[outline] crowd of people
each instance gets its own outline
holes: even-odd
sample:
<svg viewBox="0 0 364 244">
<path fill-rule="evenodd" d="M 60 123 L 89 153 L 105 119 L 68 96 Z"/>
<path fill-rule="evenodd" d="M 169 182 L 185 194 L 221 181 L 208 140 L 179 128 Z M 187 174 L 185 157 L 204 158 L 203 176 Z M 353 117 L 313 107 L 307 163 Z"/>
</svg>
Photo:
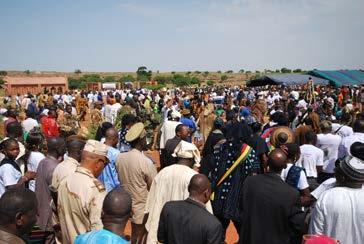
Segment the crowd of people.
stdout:
<svg viewBox="0 0 364 244">
<path fill-rule="evenodd" d="M 162 89 L 157 91 L 145 89 L 129 89 L 106 91 L 64 91 L 53 89 L 39 93 L 4 97 L 1 110 L 4 129 L 0 149 L 0 243 L 115 243 L 207 243 L 216 244 L 225 243 L 228 225 L 232 223 L 238 234 L 238 243 L 327 243 L 364 244 L 364 206 L 361 201 L 364 197 L 364 115 L 362 108 L 364 93 L 360 87 L 345 87 L 315 86 L 310 80 L 307 85 L 290 87 L 278 86 L 253 88 L 249 87 L 225 86 Z M 132 222 L 130 237 L 125 231 L 128 221 Z M 151 152 L 157 152 L 158 157 L 154 157 Z"/>
</svg>

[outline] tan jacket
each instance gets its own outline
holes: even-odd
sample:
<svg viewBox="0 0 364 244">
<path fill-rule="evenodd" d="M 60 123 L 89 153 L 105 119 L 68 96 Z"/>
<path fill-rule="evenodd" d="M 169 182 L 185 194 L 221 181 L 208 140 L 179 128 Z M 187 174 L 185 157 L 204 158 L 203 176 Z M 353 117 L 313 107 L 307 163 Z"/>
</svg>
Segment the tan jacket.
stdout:
<svg viewBox="0 0 364 244">
<path fill-rule="evenodd" d="M 73 243 L 77 235 L 85 233 L 94 230 L 98 230 L 103 228 L 103 225 L 101 221 L 101 214 L 103 201 L 106 195 L 105 189 L 101 182 L 96 179 L 89 170 L 80 166 L 76 170 L 76 171 L 61 182 L 58 188 L 58 212 L 62 233 L 62 239 L 63 243 Z"/>
<path fill-rule="evenodd" d="M 67 159 L 58 164 L 53 173 L 52 180 L 52 186 L 56 189 L 58 189 L 60 182 L 68 176 L 74 173 L 79 165 L 79 162 L 76 160 L 70 157 L 67 158 Z"/>
<path fill-rule="evenodd" d="M 131 151 L 124 153 L 119 154 L 116 163 L 119 179 L 126 188 L 130 193 L 132 198 L 132 222 L 135 224 L 142 224 L 143 220 L 145 207 L 148 194 L 150 188 L 154 178 L 156 176 L 157 172 L 156 168 L 150 159 L 145 156 L 139 150 L 133 149 Z"/>
<path fill-rule="evenodd" d="M 4 231 L 0 229 L 0 244 L 25 244 L 25 243 L 22 239 L 15 235 Z"/>
</svg>

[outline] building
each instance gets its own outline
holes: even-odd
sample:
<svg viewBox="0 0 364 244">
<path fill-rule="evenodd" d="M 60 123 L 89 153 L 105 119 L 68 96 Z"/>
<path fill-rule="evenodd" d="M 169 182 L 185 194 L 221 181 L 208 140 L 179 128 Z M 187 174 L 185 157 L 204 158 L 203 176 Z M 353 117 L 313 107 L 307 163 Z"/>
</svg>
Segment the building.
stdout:
<svg viewBox="0 0 364 244">
<path fill-rule="evenodd" d="M 5 84 L 4 86 L 5 90 L 5 94 L 8 95 L 25 94 L 29 92 L 33 94 L 41 93 L 46 89 L 49 91 L 53 90 L 57 91 L 61 91 L 63 92 L 68 90 L 68 82 L 67 77 L 63 76 L 4 76 Z"/>
</svg>

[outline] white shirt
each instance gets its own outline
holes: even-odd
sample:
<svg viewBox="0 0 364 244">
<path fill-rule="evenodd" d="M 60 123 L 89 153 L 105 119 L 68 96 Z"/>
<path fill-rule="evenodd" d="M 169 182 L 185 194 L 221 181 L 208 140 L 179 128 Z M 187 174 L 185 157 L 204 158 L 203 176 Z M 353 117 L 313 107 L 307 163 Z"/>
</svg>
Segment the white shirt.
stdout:
<svg viewBox="0 0 364 244">
<path fill-rule="evenodd" d="M 22 175 L 19 171 L 15 169 L 12 165 L 8 164 L 3 164 L 5 165 L 0 166 L 0 197 L 2 196 L 5 191 L 7 186 L 13 185 L 17 184 Z"/>
<path fill-rule="evenodd" d="M 343 138 L 352 135 L 354 133 L 352 128 L 346 125 L 342 125 L 337 123 L 332 123 L 332 133 L 334 133 L 342 137 Z"/>
<path fill-rule="evenodd" d="M 342 139 L 342 141 L 340 147 L 340 151 L 339 155 L 340 157 L 344 157 L 348 155 L 352 155 L 350 153 L 350 149 L 351 145 L 355 142 L 359 142 L 364 143 L 364 133 L 354 132 L 353 134 Z"/>
<path fill-rule="evenodd" d="M 106 121 L 112 123 L 111 110 L 111 106 L 110 104 L 106 104 L 104 108 L 104 116 Z"/>
<path fill-rule="evenodd" d="M 30 132 L 33 128 L 38 127 L 39 127 L 39 126 L 38 122 L 34 119 L 30 118 L 29 118 L 25 119 L 25 120 L 21 122 L 23 128 L 25 132 Z"/>
<path fill-rule="evenodd" d="M 120 110 L 122 106 L 120 103 L 116 103 L 112 105 L 111 106 L 111 120 L 112 122 L 110 123 L 114 124 L 115 121 L 119 110 Z"/>
<path fill-rule="evenodd" d="M 307 177 L 312 177 L 317 178 L 317 171 L 316 166 L 323 166 L 324 162 L 323 163 L 324 155 L 324 151 L 310 144 L 305 144 L 301 146 L 300 147 L 301 155 L 299 159 L 296 163 L 296 165 L 305 168 Z"/>
<path fill-rule="evenodd" d="M 319 198 L 312 214 L 309 230 L 309 234 L 321 234 L 329 236 L 336 239 L 343 244 L 360 244 L 364 243 L 364 206 L 363 202 L 364 196 L 364 189 L 355 189 L 344 187 L 335 187 L 324 192 Z"/>
<path fill-rule="evenodd" d="M 28 159 L 28 170 L 30 171 L 37 172 L 37 169 L 40 161 L 44 159 L 45 157 L 42 153 L 38 152 L 31 152 Z M 29 183 L 29 189 L 33 191 L 35 191 L 35 180 L 30 180 Z"/>
<path fill-rule="evenodd" d="M 317 147 L 323 150 L 324 152 L 324 159 L 323 172 L 328 173 L 334 173 L 335 166 L 335 162 L 338 158 L 338 149 L 341 142 L 341 138 L 339 135 L 327 134 L 318 134 L 317 137 Z"/>
<path fill-rule="evenodd" d="M 175 132 L 175 128 L 176 128 L 178 124 L 182 124 L 180 122 L 172 121 L 165 121 L 162 126 L 161 129 L 160 147 L 162 149 L 166 148 L 165 147 L 165 142 L 166 144 L 167 140 L 172 138 L 176 135 Z"/>
<path fill-rule="evenodd" d="M 302 190 L 310 187 L 307 181 L 307 178 L 304 171 L 302 170 L 301 169 L 300 176 L 298 183 L 298 189 Z M 282 170 L 281 175 L 282 180 L 285 181 L 287 176 L 290 169 L 293 165 L 294 164 L 288 163 L 286 168 Z"/>
</svg>

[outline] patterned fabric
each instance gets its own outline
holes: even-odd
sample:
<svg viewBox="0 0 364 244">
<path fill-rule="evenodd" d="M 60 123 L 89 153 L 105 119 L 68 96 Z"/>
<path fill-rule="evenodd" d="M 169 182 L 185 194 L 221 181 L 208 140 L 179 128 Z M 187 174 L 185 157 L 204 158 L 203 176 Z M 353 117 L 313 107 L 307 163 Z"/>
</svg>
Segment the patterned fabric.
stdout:
<svg viewBox="0 0 364 244">
<path fill-rule="evenodd" d="M 214 214 L 218 215 L 222 215 L 226 218 L 238 221 L 240 217 L 239 210 L 239 198 L 243 183 L 247 176 L 251 175 L 255 172 L 258 172 L 260 168 L 260 163 L 255 151 L 252 150 L 247 159 L 238 165 L 236 169 L 231 173 L 219 187 L 216 187 L 218 181 L 233 164 L 236 159 L 240 156 L 241 145 L 237 146 L 231 142 L 227 142 L 219 146 L 215 147 L 214 153 L 215 167 L 211 174 L 212 187 L 215 192 L 215 197 L 212 203 Z"/>
<path fill-rule="evenodd" d="M 298 190 L 301 190 L 298 187 L 298 183 L 300 178 L 301 172 L 301 170 L 304 170 L 304 168 L 294 165 L 290 168 L 285 181 L 286 181 L 286 183 L 295 188 Z"/>
<path fill-rule="evenodd" d="M 122 128 L 119 133 L 119 147 L 118 147 L 121 153 L 122 152 L 126 152 L 130 150 L 130 143 L 126 141 L 125 137 L 128 131 L 128 129 L 126 128 Z"/>
</svg>

